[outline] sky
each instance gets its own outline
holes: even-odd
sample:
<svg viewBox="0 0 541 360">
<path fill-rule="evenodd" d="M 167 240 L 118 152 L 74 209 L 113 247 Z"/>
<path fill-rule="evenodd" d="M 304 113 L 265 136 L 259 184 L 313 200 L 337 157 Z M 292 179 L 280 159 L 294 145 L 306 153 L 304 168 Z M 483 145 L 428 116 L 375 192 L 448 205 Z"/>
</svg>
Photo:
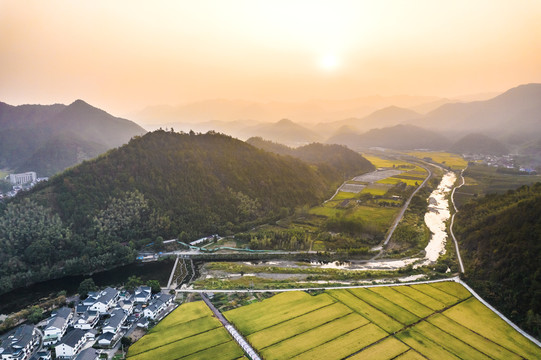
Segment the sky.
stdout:
<svg viewBox="0 0 541 360">
<path fill-rule="evenodd" d="M 338 100 L 370 95 L 430 95 L 446 97 L 487 92 L 500 92 L 524 83 L 541 82 L 541 0 L 463 0 L 445 1 L 423 0 L 361 0 L 349 1 L 285 0 L 170 1 L 104 0 L 82 1 L 0 0 L 0 101 L 15 105 L 29 103 L 69 103 L 81 99 L 115 114 L 122 115 L 151 105 L 164 104 L 176 105 L 215 98 L 292 102 L 316 99 Z"/>
</svg>

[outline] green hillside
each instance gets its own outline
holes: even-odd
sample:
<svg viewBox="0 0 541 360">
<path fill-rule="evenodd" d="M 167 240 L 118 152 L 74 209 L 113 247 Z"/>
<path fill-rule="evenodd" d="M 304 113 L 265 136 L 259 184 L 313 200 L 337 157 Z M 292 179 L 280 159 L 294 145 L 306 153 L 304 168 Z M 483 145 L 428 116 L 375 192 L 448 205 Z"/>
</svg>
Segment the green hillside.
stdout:
<svg viewBox="0 0 541 360">
<path fill-rule="evenodd" d="M 275 142 L 265 140 L 260 137 L 253 137 L 247 140 L 247 143 L 269 152 L 284 155 L 288 155 L 302 160 L 308 163 L 316 165 L 319 171 L 326 174 L 327 177 L 335 179 L 339 181 L 367 172 L 375 170 L 375 166 L 358 153 L 351 150 L 345 146 L 314 143 L 296 148 L 292 148 Z"/>
<path fill-rule="evenodd" d="M 517 324 L 539 338 L 541 334 L 541 224 L 541 182 L 531 186 L 525 186 L 501 195 L 489 195 L 466 204 L 460 209 L 455 222 L 456 230 L 466 269 L 467 281 L 482 296 Z"/>
<path fill-rule="evenodd" d="M 188 238 L 216 233 L 225 234 L 250 228 L 257 224 L 286 215 L 297 206 L 316 204 L 330 196 L 336 183 L 334 177 L 294 158 L 271 154 L 228 136 L 211 133 L 200 135 L 157 131 L 132 139 L 128 144 L 66 171 L 5 204 L 0 204 L 0 246 L 4 250 L 0 255 L 0 293 L 28 283 L 68 274 L 86 273 L 131 262 L 135 257 L 136 250 L 153 241 L 157 236 L 175 237 L 184 232 Z"/>
</svg>

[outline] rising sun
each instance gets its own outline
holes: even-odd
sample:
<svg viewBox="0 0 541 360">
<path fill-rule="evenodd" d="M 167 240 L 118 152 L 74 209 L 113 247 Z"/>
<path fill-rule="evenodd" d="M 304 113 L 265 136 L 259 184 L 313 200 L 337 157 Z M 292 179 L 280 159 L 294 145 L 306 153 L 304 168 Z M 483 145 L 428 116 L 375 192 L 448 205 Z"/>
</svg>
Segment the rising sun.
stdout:
<svg viewBox="0 0 541 360">
<path fill-rule="evenodd" d="M 319 60 L 319 67 L 324 70 L 329 71 L 330 71 L 334 70 L 338 68 L 340 64 L 338 57 L 332 54 L 328 54 L 324 56 L 322 56 Z"/>
</svg>

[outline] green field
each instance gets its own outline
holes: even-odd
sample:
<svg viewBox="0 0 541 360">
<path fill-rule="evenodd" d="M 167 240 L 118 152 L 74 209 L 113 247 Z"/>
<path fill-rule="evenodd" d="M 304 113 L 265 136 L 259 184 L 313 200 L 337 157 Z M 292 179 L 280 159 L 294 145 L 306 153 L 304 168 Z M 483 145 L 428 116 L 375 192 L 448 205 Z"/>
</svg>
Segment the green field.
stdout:
<svg viewBox="0 0 541 360">
<path fill-rule="evenodd" d="M 476 299 L 460 284 L 449 281 L 440 283 L 330 290 L 314 296 L 301 292 L 289 292 L 276 295 L 261 302 L 241 307 L 224 313 L 246 337 L 264 359 L 317 359 L 421 359 L 496 359 L 541 358 L 541 349 L 521 335 Z M 326 304 L 318 307 L 313 304 Z"/>
<path fill-rule="evenodd" d="M 460 155 L 443 152 L 409 152 L 406 154 L 416 157 L 420 159 L 431 158 L 433 162 L 441 164 L 450 168 L 453 170 L 460 170 L 465 168 L 469 163 L 460 156 Z"/>
<path fill-rule="evenodd" d="M 541 175 L 527 175 L 509 174 L 498 172 L 497 168 L 484 165 L 479 165 L 470 165 L 464 173 L 465 181 L 465 185 L 458 189 L 455 193 L 454 199 L 459 206 L 478 196 L 490 193 L 504 193 L 509 190 L 513 190 L 523 185 L 529 185 L 541 181 Z"/>
<path fill-rule="evenodd" d="M 213 315 L 209 308 L 201 301 L 181 305 L 139 340 L 129 348 L 127 356 L 130 360 L 145 360 L 158 359 L 162 360 L 185 359 L 240 359 L 244 354 L 242 350 L 231 337 L 227 331 Z"/>
</svg>

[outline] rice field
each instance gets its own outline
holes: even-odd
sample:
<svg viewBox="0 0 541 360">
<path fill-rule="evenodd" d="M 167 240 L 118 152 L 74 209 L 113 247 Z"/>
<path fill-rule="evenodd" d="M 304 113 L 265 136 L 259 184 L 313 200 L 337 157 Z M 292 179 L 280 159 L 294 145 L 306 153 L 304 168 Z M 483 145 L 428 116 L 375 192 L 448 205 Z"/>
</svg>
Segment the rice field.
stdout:
<svg viewBox="0 0 541 360">
<path fill-rule="evenodd" d="M 213 315 L 209 308 L 201 301 L 181 305 L 128 349 L 127 358 L 131 360 L 145 360 L 158 359 L 163 360 L 186 359 L 222 359 L 231 360 L 243 357 L 244 353 L 222 325 Z"/>
<path fill-rule="evenodd" d="M 431 158 L 433 162 L 441 164 L 450 168 L 453 170 L 459 170 L 463 169 L 468 165 L 467 161 L 463 159 L 460 155 L 443 152 L 410 152 L 407 154 L 416 157 L 420 159 Z"/>
<path fill-rule="evenodd" d="M 235 309 L 224 313 L 241 332 L 264 359 L 313 359 L 317 358 L 332 359 L 467 359 L 500 359 L 541 358 L 541 349 L 520 334 L 477 300 L 460 284 L 450 281 L 440 283 L 329 290 L 313 296 L 303 292 L 285 292 L 260 302 Z"/>
</svg>

